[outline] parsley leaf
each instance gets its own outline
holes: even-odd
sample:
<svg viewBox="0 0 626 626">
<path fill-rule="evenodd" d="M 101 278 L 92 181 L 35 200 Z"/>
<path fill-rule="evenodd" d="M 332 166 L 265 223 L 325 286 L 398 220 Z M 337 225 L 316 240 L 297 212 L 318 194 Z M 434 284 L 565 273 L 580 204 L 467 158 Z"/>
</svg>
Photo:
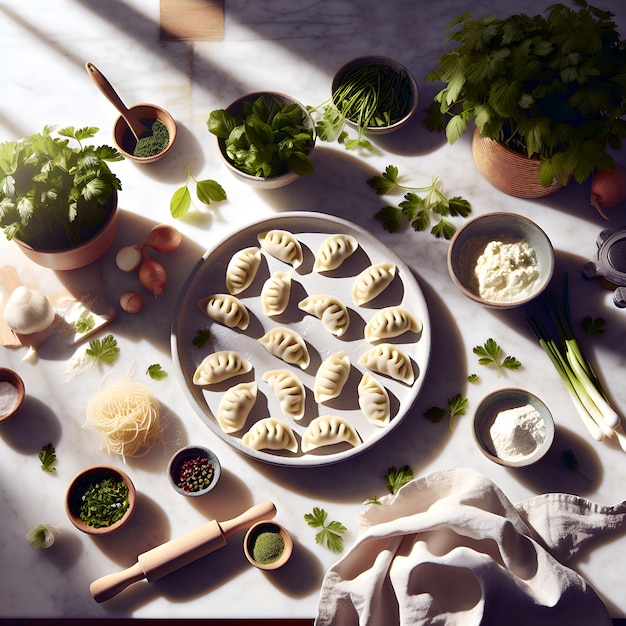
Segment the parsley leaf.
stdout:
<svg viewBox="0 0 626 626">
<path fill-rule="evenodd" d="M 146 372 L 148 376 L 155 380 L 160 380 L 164 379 L 168 376 L 167 371 L 163 370 L 160 364 L 152 364 L 147 368 Z"/>
<path fill-rule="evenodd" d="M 562 462 L 566 468 L 577 473 L 587 481 L 592 482 L 589 478 L 580 471 L 579 466 L 579 462 L 575 454 L 572 449 L 567 449 L 562 452 L 561 458 Z"/>
<path fill-rule="evenodd" d="M 210 330 L 206 329 L 198 329 L 196 334 L 192 340 L 192 343 L 195 347 L 200 348 L 204 347 L 210 339 L 211 335 Z"/>
<path fill-rule="evenodd" d="M 424 418 L 434 423 L 440 423 L 446 415 L 446 410 L 440 407 L 434 406 L 426 410 L 423 414 Z"/>
<path fill-rule="evenodd" d="M 472 373 L 468 375 L 467 380 L 468 382 L 473 383 L 477 383 L 481 380 L 480 379 L 479 375 L 475 373 Z"/>
<path fill-rule="evenodd" d="M 395 467 L 390 467 L 385 477 L 387 488 L 391 494 L 395 494 L 400 488 L 411 481 L 414 476 L 413 470 L 409 465 L 405 465 L 398 469 Z"/>
<path fill-rule="evenodd" d="M 75 332 L 79 334 L 85 334 L 91 331 L 95 326 L 95 320 L 92 314 L 86 311 L 85 310 L 78 318 L 74 323 Z"/>
<path fill-rule="evenodd" d="M 381 505 L 382 503 L 378 496 L 372 496 L 374 497 L 367 498 L 364 502 L 363 504 L 368 505 Z"/>
<path fill-rule="evenodd" d="M 474 346 L 473 353 L 479 357 L 478 364 L 485 366 L 495 366 L 499 377 L 503 369 L 516 370 L 522 367 L 521 362 L 513 356 L 506 356 L 503 360 L 501 359 L 502 349 L 493 338 L 489 338 L 482 346 Z"/>
<path fill-rule="evenodd" d="M 118 357 L 120 351 L 117 345 L 116 339 L 110 333 L 101 340 L 99 339 L 95 339 L 89 342 L 89 346 L 86 350 L 86 354 L 103 363 L 109 365 L 114 364 Z"/>
<path fill-rule="evenodd" d="M 198 200 L 204 204 L 208 205 L 212 202 L 219 202 L 227 199 L 227 195 L 225 191 L 219 183 L 211 179 L 201 180 L 197 180 L 191 173 L 189 166 L 187 164 L 187 178 L 186 183 L 175 191 L 172 196 L 170 202 L 170 213 L 175 218 L 179 218 L 185 215 L 188 211 L 192 204 L 192 196 L 188 186 L 192 180 L 196 186 L 196 196 Z"/>
<path fill-rule="evenodd" d="M 43 446 L 41 451 L 38 456 L 41 463 L 41 470 L 50 473 L 56 471 L 55 464 L 57 459 L 55 449 L 51 442 L 49 442 Z"/>
<path fill-rule="evenodd" d="M 423 414 L 424 418 L 434 423 L 438 423 L 442 421 L 445 416 L 449 414 L 450 420 L 449 425 L 450 431 L 453 431 L 453 418 L 465 414 L 469 405 L 468 398 L 459 393 L 447 400 L 448 410 L 440 407 L 434 406 L 426 410 Z"/>
<path fill-rule="evenodd" d="M 327 523 L 328 513 L 323 509 L 318 507 L 314 507 L 312 513 L 305 514 L 304 518 L 308 525 L 313 528 L 320 528 L 321 530 L 316 534 L 315 539 L 317 544 L 326 545 L 331 551 L 337 553 L 343 551 L 343 539 L 342 534 L 348 529 L 339 522 L 333 521 Z"/>
<path fill-rule="evenodd" d="M 590 335 L 594 335 L 598 336 L 604 334 L 606 329 L 606 320 L 601 317 L 592 318 L 591 316 L 586 316 L 582 319 L 581 326 L 585 334 Z"/>
</svg>

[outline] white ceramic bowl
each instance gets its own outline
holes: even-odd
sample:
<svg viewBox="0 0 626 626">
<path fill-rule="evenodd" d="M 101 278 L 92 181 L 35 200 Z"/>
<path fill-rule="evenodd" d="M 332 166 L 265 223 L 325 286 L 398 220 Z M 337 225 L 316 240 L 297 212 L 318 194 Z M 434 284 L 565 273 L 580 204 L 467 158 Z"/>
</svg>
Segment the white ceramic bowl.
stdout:
<svg viewBox="0 0 626 626">
<path fill-rule="evenodd" d="M 490 460 L 501 465 L 509 467 L 521 467 L 531 465 L 540 460 L 549 450 L 553 442 L 555 431 L 554 420 L 548 408 L 537 396 L 523 389 L 513 388 L 505 388 L 494 392 L 486 396 L 481 402 L 474 415 L 473 424 L 473 430 L 474 438 L 481 452 Z M 520 407 L 530 407 L 541 415 L 545 429 L 545 433 L 542 440 L 538 442 L 533 451 L 523 454 L 525 447 L 531 448 L 529 435 L 525 432 L 510 433 L 511 441 L 517 441 L 519 455 L 497 454 L 498 445 L 494 445 L 490 429 L 496 418 L 501 412 Z"/>
<path fill-rule="evenodd" d="M 553 275 L 555 260 L 554 249 L 547 235 L 536 223 L 521 215 L 504 212 L 494 212 L 481 215 L 466 222 L 457 230 L 450 243 L 447 259 L 449 273 L 454 283 L 463 294 L 474 301 L 492 308 L 505 309 L 518 307 L 528 303 L 545 290 Z M 481 296 L 475 272 L 477 261 L 487 245 L 494 240 L 506 243 L 526 242 L 536 253 L 539 276 L 533 285 L 530 293 L 502 301 L 494 299 L 487 299 Z"/>
</svg>

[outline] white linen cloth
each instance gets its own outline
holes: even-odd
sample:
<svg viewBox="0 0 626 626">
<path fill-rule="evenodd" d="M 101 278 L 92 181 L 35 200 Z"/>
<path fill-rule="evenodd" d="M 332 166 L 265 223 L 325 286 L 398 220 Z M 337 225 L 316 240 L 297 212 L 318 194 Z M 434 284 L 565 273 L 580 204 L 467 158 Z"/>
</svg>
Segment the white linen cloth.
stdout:
<svg viewBox="0 0 626 626">
<path fill-rule="evenodd" d="M 564 564 L 590 540 L 626 525 L 626 502 L 613 506 L 603 506 L 574 495 L 555 493 L 539 495 L 514 506 L 496 485 L 477 471 L 469 469 L 449 469 L 435 472 L 406 484 L 396 494 L 381 498 L 382 505 L 369 505 L 359 522 L 360 534 L 354 545 L 324 576 L 315 626 L 392 626 L 396 625 L 477 626 L 559 626 L 610 626 L 612 622 L 605 604 L 582 577 Z"/>
</svg>

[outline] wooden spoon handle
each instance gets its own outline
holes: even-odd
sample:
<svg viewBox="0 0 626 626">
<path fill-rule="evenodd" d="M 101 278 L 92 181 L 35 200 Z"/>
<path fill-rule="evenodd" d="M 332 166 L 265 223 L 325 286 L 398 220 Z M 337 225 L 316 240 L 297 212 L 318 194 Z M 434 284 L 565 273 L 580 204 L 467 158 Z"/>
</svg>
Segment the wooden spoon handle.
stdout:
<svg viewBox="0 0 626 626">
<path fill-rule="evenodd" d="M 136 118 L 123 102 L 112 86 L 103 74 L 91 62 L 87 62 L 85 66 L 94 83 L 105 97 L 109 100 L 118 111 L 126 122 L 137 139 L 150 131 L 140 120 Z"/>
</svg>

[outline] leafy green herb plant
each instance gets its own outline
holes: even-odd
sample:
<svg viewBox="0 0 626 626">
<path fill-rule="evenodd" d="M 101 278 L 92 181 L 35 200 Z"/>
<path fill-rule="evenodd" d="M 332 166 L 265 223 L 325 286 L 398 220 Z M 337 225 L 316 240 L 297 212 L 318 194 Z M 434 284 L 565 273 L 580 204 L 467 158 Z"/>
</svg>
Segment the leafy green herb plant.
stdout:
<svg viewBox="0 0 626 626">
<path fill-rule="evenodd" d="M 217 136 L 227 158 L 235 168 L 253 177 L 266 178 L 291 171 L 299 175 L 313 174 L 314 168 L 309 156 L 315 142 L 315 132 L 313 123 L 306 109 L 296 103 L 285 103 L 274 94 L 263 94 L 252 100 L 243 100 L 241 112 L 235 114 L 225 109 L 211 111 L 207 124 L 209 132 Z"/>
<path fill-rule="evenodd" d="M 82 143 L 96 135 L 99 129 L 94 127 L 79 128 L 65 127 L 54 133 L 54 127 L 46 126 L 41 133 L 32 135 L 16 141 L 8 141 L 0 144 L 0 224 L 8 240 L 16 238 L 37 249 L 56 250 L 72 247 L 84 242 L 101 228 L 109 216 L 109 205 L 114 191 L 121 189 L 121 184 L 107 163 L 122 160 L 123 156 L 114 148 L 106 145 L 96 147 Z M 78 146 L 69 146 L 70 138 Z"/>
<path fill-rule="evenodd" d="M 347 530 L 345 526 L 337 521 L 333 521 L 327 522 L 328 514 L 323 508 L 314 507 L 311 513 L 304 514 L 304 519 L 310 527 L 320 529 L 316 534 L 315 539 L 317 544 L 325 545 L 333 552 L 338 553 L 343 551 L 343 533 Z"/>
<path fill-rule="evenodd" d="M 173 218 L 178 218 L 183 217 L 188 211 L 192 204 L 192 195 L 189 186 L 192 180 L 195 184 L 196 198 L 204 204 L 209 205 L 213 202 L 219 202 L 227 200 L 227 195 L 224 189 L 219 183 L 212 179 L 198 180 L 192 175 L 189 166 L 187 166 L 187 180 L 185 184 L 174 192 L 170 201 L 170 212 Z"/>
<path fill-rule="evenodd" d="M 502 18 L 491 15 L 474 19 L 467 12 L 457 17 L 446 31 L 444 43 L 454 43 L 440 57 L 438 67 L 427 75 L 426 79 L 445 83 L 430 106 L 425 123 L 430 130 L 445 130 L 448 142 L 454 143 L 474 121 L 483 136 L 499 141 L 523 155 L 540 159 L 539 180 L 545 187 L 557 180 L 566 185 L 571 174 L 578 183 L 585 181 L 598 169 L 614 170 L 614 161 L 610 151 L 619 151 L 626 134 L 626 82 L 624 78 L 626 48 L 610 12 L 593 7 L 584 0 L 576 0 L 577 10 L 562 4 L 552 4 L 540 15 L 515 14 Z"/>
<path fill-rule="evenodd" d="M 479 357 L 478 364 L 485 366 L 494 366 L 497 371 L 499 377 L 503 370 L 517 370 L 521 368 L 522 364 L 518 359 L 513 356 L 506 356 L 502 360 L 502 349 L 499 345 L 493 338 L 489 338 L 482 346 L 474 346 L 473 353 Z"/>
<path fill-rule="evenodd" d="M 438 238 L 451 239 L 457 229 L 448 218 L 456 216 L 467 217 L 471 212 L 471 204 L 460 196 L 449 198 L 443 193 L 443 185 L 440 177 L 434 177 L 430 185 L 422 187 L 412 187 L 401 184 L 399 180 L 399 171 L 396 166 L 388 165 L 383 173 L 369 178 L 366 183 L 379 195 L 386 195 L 398 190 L 408 190 L 404 196 L 404 200 L 397 206 L 386 205 L 375 215 L 376 219 L 382 222 L 384 228 L 389 232 L 398 232 L 406 220 L 415 231 L 426 231 L 434 220 L 438 220 L 430 229 L 431 234 Z"/>
</svg>

